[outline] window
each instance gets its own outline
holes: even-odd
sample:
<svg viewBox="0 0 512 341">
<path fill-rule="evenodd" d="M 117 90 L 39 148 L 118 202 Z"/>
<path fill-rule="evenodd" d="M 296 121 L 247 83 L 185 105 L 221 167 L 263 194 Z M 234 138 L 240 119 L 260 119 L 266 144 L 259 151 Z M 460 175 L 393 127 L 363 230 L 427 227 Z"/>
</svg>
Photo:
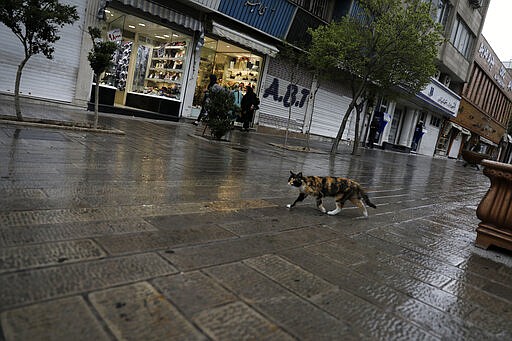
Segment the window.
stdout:
<svg viewBox="0 0 512 341">
<path fill-rule="evenodd" d="M 441 123 L 441 119 L 433 115 L 431 115 L 430 120 L 430 124 L 431 126 L 440 127 Z"/>
<path fill-rule="evenodd" d="M 429 2 L 431 10 L 432 16 L 435 22 L 439 23 L 444 26 L 446 23 L 449 15 L 450 9 L 450 4 L 448 0 L 426 0 L 426 2 Z"/>
<path fill-rule="evenodd" d="M 466 24 L 462 20 L 461 18 L 457 17 L 451 36 L 450 41 L 455 48 L 467 59 L 469 58 L 472 46 L 475 39 L 473 35 Z"/>
<path fill-rule="evenodd" d="M 328 0 L 291 0 L 291 3 L 292 2 L 303 8 L 307 11 L 316 16 L 324 20 L 328 21 Z"/>
</svg>

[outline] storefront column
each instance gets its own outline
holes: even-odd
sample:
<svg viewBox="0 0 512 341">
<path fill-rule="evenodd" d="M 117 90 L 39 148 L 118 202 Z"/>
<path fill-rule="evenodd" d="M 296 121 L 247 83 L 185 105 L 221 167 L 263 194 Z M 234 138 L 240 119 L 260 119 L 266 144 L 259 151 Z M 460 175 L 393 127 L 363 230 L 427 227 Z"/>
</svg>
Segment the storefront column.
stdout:
<svg viewBox="0 0 512 341">
<path fill-rule="evenodd" d="M 388 140 L 391 128 L 392 118 L 393 120 L 394 113 L 396 106 L 396 102 L 392 101 L 390 101 L 386 111 L 390 116 L 390 120 L 386 125 L 382 133 L 382 137 L 380 141 L 381 145 L 384 142 L 388 142 Z"/>
<path fill-rule="evenodd" d="M 180 116 L 186 118 L 197 119 L 200 111 L 199 109 L 193 110 L 193 102 L 194 96 L 196 89 L 196 85 L 198 77 L 198 72 L 200 65 L 201 49 L 195 35 L 191 44 L 194 48 L 191 54 L 188 58 L 190 58 L 187 65 L 189 65 L 189 69 L 187 73 L 187 77 L 186 82 L 182 107 Z"/>
<path fill-rule="evenodd" d="M 410 108 L 406 108 L 405 114 L 403 118 L 402 127 L 400 137 L 399 144 L 403 146 L 410 147 L 412 142 L 412 139 L 415 128 L 416 123 L 418 114 L 416 110 Z"/>
<path fill-rule="evenodd" d="M 90 66 L 90 63 L 88 59 L 88 55 L 93 45 L 87 29 L 84 29 L 82 35 L 82 40 L 79 65 L 76 82 L 75 95 L 73 100 L 73 104 L 86 107 L 91 95 L 91 85 L 93 78 L 93 72 Z M 100 6 L 100 0 L 88 0 L 84 23 L 84 27 L 92 26 L 93 27 L 102 25 L 104 22 L 98 20 L 96 16 L 98 10 Z"/>
</svg>

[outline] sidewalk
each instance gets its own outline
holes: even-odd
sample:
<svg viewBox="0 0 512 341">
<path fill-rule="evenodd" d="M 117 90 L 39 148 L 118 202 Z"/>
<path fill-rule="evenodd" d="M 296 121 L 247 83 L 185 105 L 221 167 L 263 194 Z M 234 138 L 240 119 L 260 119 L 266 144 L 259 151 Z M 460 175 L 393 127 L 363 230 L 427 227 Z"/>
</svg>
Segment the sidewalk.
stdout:
<svg viewBox="0 0 512 341">
<path fill-rule="evenodd" d="M 478 221 L 474 211 L 488 188 L 490 181 L 477 170 L 462 167 L 462 162 L 363 148 L 361 157 L 352 157 L 344 144 L 334 159 L 330 159 L 328 142 L 312 141 L 310 147 L 323 152 L 311 153 L 286 150 L 270 144 L 283 144 L 283 137 L 233 131 L 230 143 L 216 143 L 196 137 L 193 124 L 156 121 L 101 114 L 100 123 L 124 131 L 123 135 L 0 125 L 0 340 L 241 340 L 424 340 L 503 340 L 512 338 L 512 265 L 510 253 L 502 250 L 481 250 L 474 246 Z M 297 191 L 286 185 L 290 169 L 309 175 L 339 175 L 359 180 L 378 209 L 369 209 L 369 219 L 362 219 L 358 210 L 349 205 L 334 218 L 318 212 L 311 197 L 290 211 L 284 207 L 297 197 Z M 92 114 L 77 109 L 25 105 L 24 112 L 28 116 L 87 121 Z M 327 198 L 325 206 L 331 210 L 335 203 Z M 4 115 L 7 104 L 0 103 Z"/>
</svg>

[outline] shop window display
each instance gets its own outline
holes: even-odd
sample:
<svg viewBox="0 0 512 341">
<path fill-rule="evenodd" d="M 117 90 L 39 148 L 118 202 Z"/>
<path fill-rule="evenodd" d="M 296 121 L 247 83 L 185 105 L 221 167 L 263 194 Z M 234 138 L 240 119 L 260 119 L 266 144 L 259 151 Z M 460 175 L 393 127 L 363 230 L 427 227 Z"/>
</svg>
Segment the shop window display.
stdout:
<svg viewBox="0 0 512 341">
<path fill-rule="evenodd" d="M 185 60 L 187 48 L 187 41 L 179 41 L 175 42 L 162 42 L 150 48 L 145 47 L 144 51 L 139 50 L 137 58 L 138 63 L 136 67 L 135 76 L 140 75 L 140 77 L 134 80 L 132 91 L 155 96 L 162 96 L 170 98 L 180 99 L 181 95 Z"/>
<path fill-rule="evenodd" d="M 245 89 L 247 85 L 253 87 L 256 93 L 258 88 L 263 60 L 261 56 L 256 55 L 247 50 L 224 41 L 206 37 L 204 46 L 201 51 L 200 63 L 198 77 L 193 104 L 198 108 L 201 104 L 201 100 L 209 81 L 210 74 L 215 74 L 220 85 L 230 89 L 239 88 Z"/>
<path fill-rule="evenodd" d="M 104 75 L 101 85 L 115 87 L 118 91 L 151 96 L 167 99 L 182 100 L 182 90 L 188 54 L 188 47 L 191 41 L 191 37 L 169 28 L 110 8 L 107 14 L 107 25 L 105 29 L 105 36 L 110 37 L 113 30 L 118 29 L 123 38 L 119 41 L 120 47 L 113 57 L 113 65 Z"/>
</svg>

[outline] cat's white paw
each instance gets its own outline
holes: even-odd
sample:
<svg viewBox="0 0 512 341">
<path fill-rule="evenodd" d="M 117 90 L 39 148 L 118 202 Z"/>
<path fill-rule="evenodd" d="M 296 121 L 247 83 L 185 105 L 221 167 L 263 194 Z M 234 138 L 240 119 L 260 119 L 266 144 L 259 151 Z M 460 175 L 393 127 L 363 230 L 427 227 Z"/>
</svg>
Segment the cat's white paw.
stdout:
<svg viewBox="0 0 512 341">
<path fill-rule="evenodd" d="M 291 208 L 293 206 L 291 204 L 287 204 L 286 206 L 287 208 Z"/>
<path fill-rule="evenodd" d="M 328 211 L 323 207 L 319 207 L 319 209 L 322 213 L 326 213 Z"/>
<path fill-rule="evenodd" d="M 326 213 L 329 215 L 335 215 L 337 214 L 342 210 L 338 209 L 333 209 L 335 210 L 329 211 Z"/>
</svg>

